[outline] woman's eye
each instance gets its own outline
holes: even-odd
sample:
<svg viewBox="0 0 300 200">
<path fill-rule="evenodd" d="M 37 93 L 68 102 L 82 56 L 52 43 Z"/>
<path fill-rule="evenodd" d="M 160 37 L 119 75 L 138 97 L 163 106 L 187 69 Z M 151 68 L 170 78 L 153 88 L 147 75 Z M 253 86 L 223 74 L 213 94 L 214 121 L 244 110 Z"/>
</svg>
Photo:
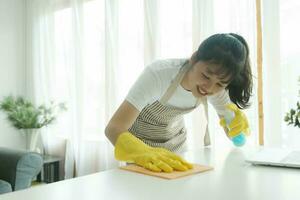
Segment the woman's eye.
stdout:
<svg viewBox="0 0 300 200">
<path fill-rule="evenodd" d="M 217 85 L 220 87 L 224 87 L 224 86 L 218 83 Z"/>
<path fill-rule="evenodd" d="M 201 75 L 206 79 L 209 79 L 209 77 L 204 74 Z"/>
</svg>

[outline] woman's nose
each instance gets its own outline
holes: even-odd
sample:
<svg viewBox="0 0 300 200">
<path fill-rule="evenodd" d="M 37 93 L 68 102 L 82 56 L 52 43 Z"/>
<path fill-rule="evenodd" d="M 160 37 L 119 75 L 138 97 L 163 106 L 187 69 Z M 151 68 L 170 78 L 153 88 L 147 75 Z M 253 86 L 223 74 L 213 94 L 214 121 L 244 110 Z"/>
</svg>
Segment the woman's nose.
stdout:
<svg viewBox="0 0 300 200">
<path fill-rule="evenodd" d="M 204 89 L 205 89 L 207 93 L 211 93 L 213 89 L 213 85 L 212 81 L 209 80 L 205 82 L 203 90 Z"/>
</svg>

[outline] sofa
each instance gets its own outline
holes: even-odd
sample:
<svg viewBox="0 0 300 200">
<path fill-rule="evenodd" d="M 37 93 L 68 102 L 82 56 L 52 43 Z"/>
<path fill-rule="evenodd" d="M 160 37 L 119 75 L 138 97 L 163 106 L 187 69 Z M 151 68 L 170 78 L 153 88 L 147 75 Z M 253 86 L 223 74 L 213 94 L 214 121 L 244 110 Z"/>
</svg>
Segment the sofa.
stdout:
<svg viewBox="0 0 300 200">
<path fill-rule="evenodd" d="M 0 194 L 25 189 L 31 186 L 32 181 L 38 174 L 41 170 L 43 165 L 43 159 L 41 155 L 33 152 L 24 151 L 0 147 Z"/>
</svg>

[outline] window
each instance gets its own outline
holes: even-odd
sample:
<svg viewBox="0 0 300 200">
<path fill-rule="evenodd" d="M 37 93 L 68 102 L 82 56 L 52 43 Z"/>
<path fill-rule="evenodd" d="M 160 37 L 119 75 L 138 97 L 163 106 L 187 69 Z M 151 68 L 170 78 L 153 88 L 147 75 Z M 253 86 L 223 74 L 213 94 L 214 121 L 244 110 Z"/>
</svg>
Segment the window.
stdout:
<svg viewBox="0 0 300 200">
<path fill-rule="evenodd" d="M 286 1 L 280 0 L 280 10 L 279 8 L 280 14 L 280 58 L 281 80 L 282 86 L 277 91 L 281 94 L 282 100 L 282 111 L 281 115 L 282 121 L 282 134 L 283 142 L 282 140 L 284 146 L 299 148 L 300 146 L 300 139 L 299 128 L 291 126 L 287 126 L 283 120 L 286 112 L 287 112 L 292 108 L 296 108 L 296 103 L 299 99 L 298 93 L 300 86 L 298 83 L 298 79 L 300 75 L 300 62 L 299 58 L 300 52 L 300 29 L 298 25 L 300 20 L 300 15 L 299 11 L 300 7 L 300 2 L 295 0 Z"/>
</svg>

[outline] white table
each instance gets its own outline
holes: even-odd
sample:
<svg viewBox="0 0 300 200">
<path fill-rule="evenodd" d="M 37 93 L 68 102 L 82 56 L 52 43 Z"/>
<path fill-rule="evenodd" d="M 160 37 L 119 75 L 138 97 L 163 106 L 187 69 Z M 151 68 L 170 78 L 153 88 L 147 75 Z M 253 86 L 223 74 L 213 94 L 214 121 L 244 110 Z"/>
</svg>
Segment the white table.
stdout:
<svg viewBox="0 0 300 200">
<path fill-rule="evenodd" d="M 0 195 L 0 200 L 101 200 L 114 200 L 118 199 L 127 200 L 190 200 L 188 199 L 203 200 L 209 199 L 244 200 L 248 199 L 255 200 L 296 200 L 300 199 L 300 169 L 294 169 L 274 167 L 254 166 L 244 162 L 245 155 L 249 152 L 245 148 L 241 149 L 234 148 L 218 149 L 205 148 L 201 150 L 184 154 L 187 159 L 194 162 L 214 166 L 214 170 L 203 173 L 174 180 L 167 180 L 134 173 L 118 169 L 110 170 L 82 177 L 41 186 L 37 186 L 26 190 Z"/>
</svg>

